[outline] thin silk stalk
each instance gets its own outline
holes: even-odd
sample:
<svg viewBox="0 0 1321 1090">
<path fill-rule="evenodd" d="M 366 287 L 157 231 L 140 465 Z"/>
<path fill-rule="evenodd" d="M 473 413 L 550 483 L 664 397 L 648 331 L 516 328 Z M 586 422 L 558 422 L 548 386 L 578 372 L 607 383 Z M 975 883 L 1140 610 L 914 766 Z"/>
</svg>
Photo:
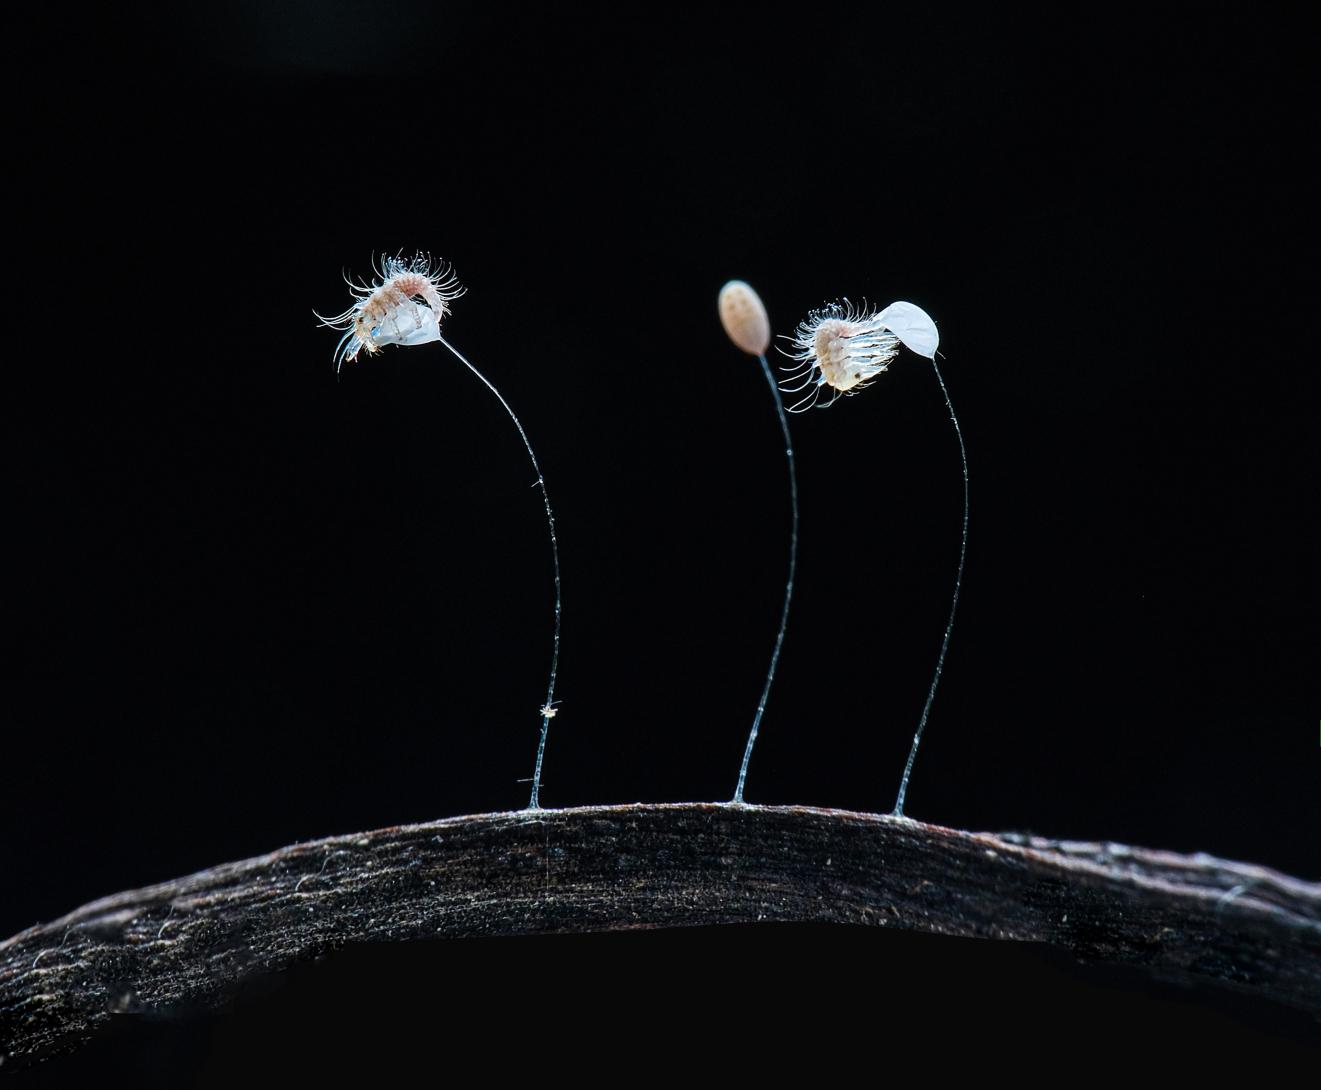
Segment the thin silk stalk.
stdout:
<svg viewBox="0 0 1321 1090">
<path fill-rule="evenodd" d="M 534 487 L 538 487 L 542 493 L 548 524 L 553 564 L 555 596 L 554 613 L 553 646 L 546 701 L 542 708 L 542 721 L 528 810 L 540 810 L 539 795 L 542 768 L 550 718 L 554 713 L 554 693 L 557 675 L 561 627 L 561 574 L 555 523 L 544 480 L 532 446 L 524 429 L 516 414 L 499 391 L 470 361 L 442 336 L 439 341 L 486 386 L 499 401 L 515 425 L 526 449 L 537 478 Z"/>
<path fill-rule="evenodd" d="M 787 418 L 779 390 L 765 355 L 758 356 L 772 394 L 783 435 L 789 475 L 792 517 L 788 576 L 780 625 L 776 639 L 765 684 L 744 752 L 733 803 L 742 805 L 746 777 L 750 759 L 771 689 L 786 630 L 797 565 L 799 512 L 795 461 Z"/>
<path fill-rule="evenodd" d="M 964 570 L 968 532 L 969 502 L 969 480 L 967 456 L 961 429 L 945 382 L 933 356 L 931 362 L 945 399 L 958 441 L 961 455 L 964 490 L 964 504 L 961 549 L 951 608 L 938 658 L 935 672 L 907 760 L 892 815 L 897 817 L 902 816 L 907 789 L 918 748 L 927 722 L 943 667 L 957 608 Z"/>
</svg>

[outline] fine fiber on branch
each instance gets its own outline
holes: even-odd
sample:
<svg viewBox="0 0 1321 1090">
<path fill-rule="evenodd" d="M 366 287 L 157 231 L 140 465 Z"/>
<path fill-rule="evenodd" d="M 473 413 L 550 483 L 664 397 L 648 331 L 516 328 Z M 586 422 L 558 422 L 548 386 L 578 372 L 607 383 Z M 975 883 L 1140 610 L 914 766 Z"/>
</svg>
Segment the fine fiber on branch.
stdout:
<svg viewBox="0 0 1321 1090">
<path fill-rule="evenodd" d="M 669 803 L 522 811 L 455 818 L 298 844 L 150 887 L 110 896 L 0 942 L 0 1059 L 15 1064 L 74 1047 L 118 1012 L 153 1012 L 220 1003 L 237 982 L 253 974 L 272 973 L 353 943 L 480 935 L 508 935 L 772 921 L 879 925 L 952 935 L 1049 943 L 1087 959 L 1137 965 L 1165 978 L 1212 982 L 1321 1015 L 1321 887 L 1257 866 L 1107 843 L 1060 842 L 1008 834 L 971 833 L 888 816 L 809 808 Z"/>
</svg>

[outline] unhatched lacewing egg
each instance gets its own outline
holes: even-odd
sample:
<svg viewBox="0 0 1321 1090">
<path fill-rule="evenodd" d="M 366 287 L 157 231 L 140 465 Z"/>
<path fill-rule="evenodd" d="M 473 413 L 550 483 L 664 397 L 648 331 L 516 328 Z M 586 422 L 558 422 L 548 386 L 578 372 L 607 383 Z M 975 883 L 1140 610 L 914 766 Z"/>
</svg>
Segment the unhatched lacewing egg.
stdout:
<svg viewBox="0 0 1321 1090">
<path fill-rule="evenodd" d="M 766 309 L 756 292 L 745 281 L 733 280 L 724 285 L 719 294 L 718 301 L 719 316 L 723 327 L 732 342 L 743 351 L 754 356 L 761 356 L 768 350 L 771 337 L 769 321 Z"/>
</svg>

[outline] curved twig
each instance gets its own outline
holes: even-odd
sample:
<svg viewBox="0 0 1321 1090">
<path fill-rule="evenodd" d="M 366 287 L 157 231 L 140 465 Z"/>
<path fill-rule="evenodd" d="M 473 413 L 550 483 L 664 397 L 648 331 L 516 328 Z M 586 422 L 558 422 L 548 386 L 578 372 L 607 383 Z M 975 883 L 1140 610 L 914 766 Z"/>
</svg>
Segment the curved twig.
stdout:
<svg viewBox="0 0 1321 1090">
<path fill-rule="evenodd" d="M 892 926 L 955 935 L 1051 943 L 1087 958 L 1136 964 L 1162 975 L 1222 984 L 1321 1014 L 1321 887 L 1256 866 L 1113 844 L 1065 842 L 954 830 L 889 816 L 795 807 L 671 804 L 524 811 L 463 817 L 299 844 L 144 889 L 119 893 L 0 942 L 0 1052 L 21 1061 L 76 1045 L 115 1013 L 219 1002 L 234 983 L 253 973 L 274 972 L 353 942 L 486 934 L 504 935 L 761 921 L 815 921 Z"/>
</svg>

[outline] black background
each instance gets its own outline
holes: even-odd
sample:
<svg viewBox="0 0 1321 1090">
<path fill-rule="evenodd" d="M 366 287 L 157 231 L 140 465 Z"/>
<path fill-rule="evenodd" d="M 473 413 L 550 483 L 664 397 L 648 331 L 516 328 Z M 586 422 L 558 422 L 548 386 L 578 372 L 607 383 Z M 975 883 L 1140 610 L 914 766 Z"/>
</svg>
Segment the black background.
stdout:
<svg viewBox="0 0 1321 1090">
<path fill-rule="evenodd" d="M 525 12 L 474 5 L 251 4 L 69 24 L 32 42 L 35 73 L 21 102 L 10 349 L 10 724 L 0 765 L 0 933 L 8 934 L 98 896 L 324 835 L 524 804 L 550 647 L 550 567 L 543 515 L 519 438 L 491 395 L 438 346 L 395 349 L 334 374 L 334 336 L 311 317 L 348 305 L 341 270 L 366 274 L 373 253 L 426 249 L 451 261 L 467 289 L 445 331 L 509 397 L 535 445 L 558 517 L 565 587 L 560 706 L 547 749 L 543 804 L 729 798 L 778 619 L 787 550 L 787 492 L 778 430 L 758 366 L 729 346 L 714 315 L 717 289 L 732 276 L 756 285 L 780 334 L 832 298 L 915 301 L 935 316 L 972 467 L 972 520 L 964 596 L 907 812 L 940 824 L 1208 851 L 1318 878 L 1315 466 L 1306 325 L 1301 30 L 1215 5 L 1157 17 L 1109 8 L 1043 13 L 872 8 L 783 14 L 587 8 Z M 888 810 L 939 647 L 959 548 L 959 454 L 930 366 L 907 354 L 865 394 L 792 419 L 802 494 L 801 575 L 780 671 L 749 776 L 748 801 Z M 949 1006 L 940 1033 L 1016 1021 L 1112 1029 L 1140 1021 L 1247 1041 L 1300 1030 L 1283 1014 L 1128 980 L 1115 985 L 1042 954 L 909 936 L 834 936 L 806 927 L 756 935 L 722 930 L 439 947 L 422 981 L 386 952 L 348 964 L 342 1026 L 382 977 L 422 1023 L 438 976 L 491 1004 L 686 988 L 709 1036 L 739 971 L 778 964 L 803 1049 L 881 1047 L 829 1012 L 856 988 L 908 1036 L 928 1027 L 900 997 Z M 268 1046 L 291 1063 L 313 1021 L 294 984 L 279 984 L 242 1038 L 242 1018 L 154 1024 L 95 1057 L 177 1083 Z M 370 1054 L 384 1029 L 337 1045 Z M 682 1033 L 652 999 L 647 1025 Z"/>
</svg>

